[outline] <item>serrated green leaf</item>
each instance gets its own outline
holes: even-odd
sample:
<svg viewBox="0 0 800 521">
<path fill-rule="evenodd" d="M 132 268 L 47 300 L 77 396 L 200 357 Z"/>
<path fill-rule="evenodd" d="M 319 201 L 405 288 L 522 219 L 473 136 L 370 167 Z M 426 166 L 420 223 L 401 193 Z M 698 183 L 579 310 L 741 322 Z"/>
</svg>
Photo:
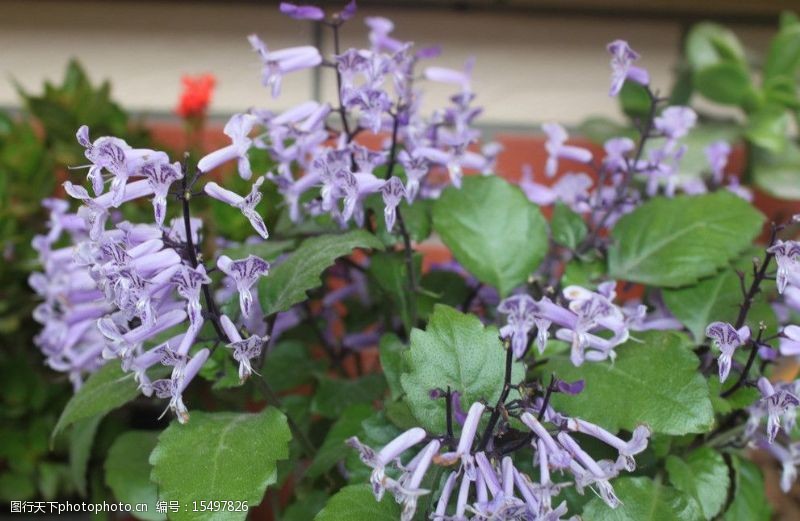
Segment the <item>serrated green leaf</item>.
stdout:
<svg viewBox="0 0 800 521">
<path fill-rule="evenodd" d="M 728 468 L 722 456 L 714 450 L 708 447 L 701 447 L 691 453 L 683 459 L 673 455 L 667 456 L 666 467 L 670 481 L 677 489 L 683 491 L 696 501 L 706 519 L 710 519 L 719 513 L 726 501 L 730 484 L 730 480 Z"/>
<path fill-rule="evenodd" d="M 52 441 L 62 430 L 78 421 L 98 415 L 102 415 L 123 405 L 139 395 L 138 387 L 133 374 L 122 371 L 119 363 L 110 362 L 91 375 L 80 389 L 68 402 L 57 423 L 51 436 Z"/>
<path fill-rule="evenodd" d="M 326 472 L 336 464 L 336 462 L 344 458 L 348 449 L 344 443 L 347 439 L 358 434 L 361 430 L 362 422 L 374 414 L 374 409 L 366 404 L 356 404 L 344 410 L 341 415 L 330 428 L 321 447 L 320 447 L 306 473 L 311 478 L 315 478 Z"/>
<path fill-rule="evenodd" d="M 612 482 L 616 494 L 621 501 L 621 505 L 615 509 L 611 509 L 598 497 L 593 498 L 584 509 L 582 518 L 588 521 L 697 521 L 704 519 L 695 503 L 683 492 L 646 477 L 623 477 Z"/>
<path fill-rule="evenodd" d="M 568 354 L 553 356 L 543 369 L 547 373 L 555 373 L 558 378 L 568 381 L 585 379 L 585 391 L 576 396 L 554 395 L 552 400 L 556 410 L 594 422 L 613 432 L 623 429 L 632 431 L 638 424 L 647 424 L 653 432 L 675 435 L 706 432 L 713 426 L 714 416 L 706 380 L 697 371 L 698 361 L 686 337 L 674 332 L 652 331 L 637 333 L 635 338 L 616 348 L 617 358 L 615 362 L 588 362 L 577 368 L 570 362 Z"/>
<path fill-rule="evenodd" d="M 557 202 L 554 207 L 554 211 L 551 221 L 551 229 L 553 240 L 557 243 L 572 249 L 575 249 L 585 237 L 587 233 L 587 227 L 582 217 L 567 206 L 561 202 Z"/>
<path fill-rule="evenodd" d="M 546 223 L 538 208 L 526 198 L 519 188 L 498 177 L 471 176 L 464 179 L 462 189 L 448 188 L 436 202 L 433 209 L 433 227 L 459 262 L 480 281 L 497 288 L 502 296 L 509 294 L 512 289 L 524 283 L 542 261 L 548 246 Z"/>
<path fill-rule="evenodd" d="M 325 269 L 333 264 L 336 259 L 349 253 L 356 248 L 382 248 L 382 243 L 374 236 L 363 230 L 354 230 L 347 233 L 321 236 L 308 239 L 287 259 L 271 271 L 267 277 L 263 277 L 259 283 L 259 297 L 264 314 L 268 315 L 289 309 L 293 305 L 306 300 L 306 291 L 316 288 L 321 284 L 320 276 Z"/>
<path fill-rule="evenodd" d="M 414 329 L 411 334 L 410 347 L 405 356 L 406 372 L 401 377 L 401 383 L 411 410 L 422 426 L 433 432 L 445 432 L 445 401 L 430 399 L 429 392 L 434 389 L 446 389 L 449 385 L 451 390 L 461 392 L 461 402 L 468 405 L 483 398 L 492 404 L 498 399 L 504 378 L 506 354 L 495 327 L 484 327 L 476 316 L 463 314 L 448 306 L 436 305 L 425 330 Z M 514 362 L 512 377 L 513 384 L 522 381 L 524 370 L 522 363 Z"/>
<path fill-rule="evenodd" d="M 400 518 L 401 510 L 399 505 L 394 500 L 391 494 L 386 494 L 380 503 L 376 501 L 369 486 L 365 484 L 347 486 L 342 489 L 329 500 L 327 505 L 315 516 L 314 521 L 396 521 Z"/>
<path fill-rule="evenodd" d="M 355 379 L 336 379 L 325 376 L 319 377 L 319 384 L 311 404 L 311 411 L 327 418 L 338 418 L 348 406 L 359 404 L 368 404 L 383 397 L 387 386 L 386 379 L 381 374 L 371 374 Z"/>
<path fill-rule="evenodd" d="M 404 367 L 404 353 L 408 347 L 394 334 L 389 333 L 382 336 L 379 345 L 379 353 L 381 366 L 389 387 L 392 399 L 396 400 L 402 396 L 403 392 L 401 384 L 401 377 Z"/>
<path fill-rule="evenodd" d="M 673 198 L 654 198 L 619 220 L 612 231 L 614 243 L 609 250 L 608 258 L 609 274 L 615 278 L 662 287 L 676 287 L 691 284 L 702 278 L 713 274 L 750 245 L 761 230 L 764 216 L 745 201 L 726 191 L 698 196 L 681 196 Z"/>
<path fill-rule="evenodd" d="M 160 500 L 177 501 L 183 506 L 201 498 L 219 500 L 246 501 L 251 508 L 260 503 L 267 487 L 277 480 L 277 461 L 288 458 L 291 435 L 285 415 L 273 408 L 269 408 L 257 414 L 245 413 L 212 413 L 194 411 L 188 424 L 182 425 L 175 421 L 161 434 L 149 460 L 153 467 L 151 478 L 158 486 Z M 171 519 L 217 519 L 222 516 L 214 512 L 193 512 L 181 510 L 170 514 Z M 247 512 L 225 512 L 224 519 L 245 519 Z"/>
<path fill-rule="evenodd" d="M 102 415 L 85 419 L 75 423 L 73 426 L 69 436 L 69 461 L 70 473 L 74 485 L 78 492 L 82 497 L 86 497 L 87 492 L 86 479 L 86 475 L 92 447 L 97 429 L 102 419 Z"/>
<path fill-rule="evenodd" d="M 400 316 L 406 331 L 410 331 L 413 326 L 412 321 L 414 316 L 417 296 L 410 289 L 406 260 L 403 252 L 382 252 L 372 255 L 368 272 L 392 304 L 396 313 Z M 419 253 L 412 256 L 414 268 L 416 274 L 421 273 L 422 257 Z"/>
<path fill-rule="evenodd" d="M 122 434 L 115 440 L 108 453 L 105 463 L 105 481 L 119 501 L 134 505 L 139 504 L 147 504 L 147 512 L 137 512 L 135 516 L 143 520 L 156 521 L 166 519 L 165 515 L 157 512 L 155 506 L 158 499 L 158 491 L 156 485 L 150 480 L 151 466 L 148 460 L 158 440 L 158 432 L 152 431 L 129 431 Z"/>
<path fill-rule="evenodd" d="M 696 342 L 701 342 L 705 337 L 705 329 L 710 322 L 719 321 L 734 323 L 739 311 L 738 306 L 742 299 L 739 278 L 732 269 L 702 280 L 695 285 L 674 289 L 665 289 L 662 294 L 664 302 L 672 314 L 686 326 L 692 334 Z M 768 303 L 758 299 L 748 315 L 747 325 L 755 332 L 758 328 L 759 322 L 764 322 L 768 331 L 775 332 L 777 325 L 774 313 Z"/>
<path fill-rule="evenodd" d="M 315 372 L 323 370 L 325 363 L 320 360 L 316 360 L 311 357 L 307 346 L 303 342 L 290 340 L 280 342 L 269 351 L 265 364 L 262 370 L 263 375 L 275 391 L 280 392 L 288 390 L 313 381 Z"/>
<path fill-rule="evenodd" d="M 733 496 L 733 501 L 722 518 L 726 521 L 769 521 L 772 517 L 772 511 L 765 495 L 765 483 L 761 472 L 757 465 L 735 455 L 731 455 L 731 463 L 735 472 Z"/>
</svg>

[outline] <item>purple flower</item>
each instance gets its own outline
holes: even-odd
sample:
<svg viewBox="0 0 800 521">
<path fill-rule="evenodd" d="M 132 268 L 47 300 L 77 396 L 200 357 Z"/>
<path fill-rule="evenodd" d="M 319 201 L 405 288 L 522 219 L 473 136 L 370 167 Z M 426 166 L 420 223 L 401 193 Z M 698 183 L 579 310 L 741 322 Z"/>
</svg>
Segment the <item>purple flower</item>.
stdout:
<svg viewBox="0 0 800 521">
<path fill-rule="evenodd" d="M 398 160 L 403 167 L 407 178 L 406 187 L 406 199 L 409 204 L 415 200 L 420 188 L 420 182 L 427 174 L 430 166 L 428 160 L 414 151 L 410 153 L 404 150 L 398 154 Z"/>
<path fill-rule="evenodd" d="M 159 226 L 163 225 L 166 214 L 166 199 L 169 189 L 173 182 L 182 178 L 183 176 L 180 163 L 176 162 L 172 164 L 165 162 L 158 162 L 150 161 L 143 166 L 141 171 L 151 185 L 154 195 L 152 203 L 154 208 L 154 214 L 156 222 Z"/>
<path fill-rule="evenodd" d="M 689 131 L 693 128 L 697 120 L 697 115 L 690 107 L 676 106 L 669 106 L 654 121 L 655 128 L 672 141 L 679 139 L 687 135 Z"/>
<path fill-rule="evenodd" d="M 345 6 L 342 11 L 339 12 L 338 15 L 341 20 L 347 20 L 352 19 L 355 15 L 357 11 L 357 7 L 356 0 L 350 0 Z"/>
<path fill-rule="evenodd" d="M 781 490 L 785 493 L 789 493 L 793 485 L 797 478 L 797 468 L 800 463 L 800 442 L 792 442 L 785 446 L 777 442 L 771 443 L 761 437 L 754 443 L 757 447 L 765 450 L 775 457 L 782 466 L 782 471 L 780 483 Z"/>
<path fill-rule="evenodd" d="M 104 181 L 102 175 L 103 168 L 107 170 L 115 176 L 119 175 L 127 177 L 127 154 L 132 148 L 123 140 L 113 137 L 100 137 L 92 143 L 89 138 L 89 131 L 88 126 L 84 125 L 78 129 L 76 136 L 79 144 L 85 148 L 85 156 L 92 164 L 89 169 L 88 178 L 91 182 L 96 196 L 102 194 L 104 190 Z"/>
<path fill-rule="evenodd" d="M 612 173 L 622 171 L 627 171 L 628 167 L 627 158 L 628 154 L 634 150 L 635 144 L 630 138 L 622 137 L 618 137 L 607 140 L 604 144 L 604 149 L 606 153 L 603 163 L 608 172 Z"/>
<path fill-rule="evenodd" d="M 424 77 L 431 81 L 456 85 L 460 87 L 462 93 L 467 94 L 471 93 L 471 78 L 474 65 L 474 58 L 470 58 L 466 63 L 463 71 L 456 70 L 447 68 L 434 66 L 425 68 Z"/>
<path fill-rule="evenodd" d="M 204 156 L 198 163 L 197 168 L 202 172 L 208 172 L 228 161 L 238 158 L 238 168 L 240 177 L 246 180 L 253 176 L 249 161 L 248 152 L 253 142 L 248 136 L 257 121 L 257 117 L 247 114 L 234 114 L 225 126 L 224 133 L 231 138 L 232 144 Z"/>
<path fill-rule="evenodd" d="M 317 66 L 322 62 L 322 58 L 316 47 L 306 46 L 293 47 L 276 51 L 269 51 L 265 43 L 257 35 L 253 34 L 247 37 L 253 49 L 258 53 L 262 63 L 262 85 L 271 88 L 271 93 L 274 98 L 280 95 L 282 77 L 288 73 Z"/>
<path fill-rule="evenodd" d="M 474 458 L 471 452 L 472 446 L 475 440 L 480 420 L 485 409 L 485 405 L 479 402 L 475 402 L 471 406 L 466 416 L 457 447 L 455 452 L 447 453 L 440 456 L 440 460 L 444 465 L 449 465 L 460 459 L 461 461 L 461 469 L 469 480 L 474 480 L 476 476 Z"/>
<path fill-rule="evenodd" d="M 251 335 L 247 339 L 243 339 L 235 326 L 232 322 L 226 315 L 222 315 L 220 321 L 223 329 L 230 342 L 227 346 L 233 350 L 233 357 L 239 364 L 239 372 L 240 382 L 244 383 L 250 375 L 254 372 L 250 363 L 250 359 L 257 358 L 261 354 L 263 345 L 269 338 L 256 335 Z"/>
<path fill-rule="evenodd" d="M 405 195 L 407 194 L 401 180 L 397 176 L 392 176 L 380 189 L 385 207 L 384 214 L 387 231 L 391 232 L 393 228 L 396 218 L 396 209 Z"/>
<path fill-rule="evenodd" d="M 797 384 L 778 383 L 774 385 L 766 378 L 762 376 L 758 381 L 757 385 L 762 397 L 758 403 L 749 409 L 751 416 L 748 422 L 747 431 L 750 435 L 760 423 L 764 415 L 768 416 L 767 427 L 767 443 L 773 443 L 781 427 L 781 417 L 784 421 L 783 431 L 789 436 L 794 426 L 796 415 L 796 409 L 800 404 L 800 400 L 797 395 Z"/>
<path fill-rule="evenodd" d="M 777 288 L 780 294 L 786 290 L 787 285 L 791 283 L 794 286 L 800 287 L 800 265 L 796 259 L 800 254 L 800 243 L 793 241 L 787 241 L 777 240 L 774 245 L 768 248 L 767 252 L 774 255 L 778 266 L 776 278 Z"/>
<path fill-rule="evenodd" d="M 207 359 L 210 353 L 209 349 L 202 349 L 195 354 L 188 362 L 181 377 L 177 379 L 173 378 L 158 380 L 152 383 L 152 387 L 158 398 L 169 398 L 170 400 L 167 410 L 171 409 L 175 413 L 179 423 L 186 424 L 189 420 L 188 410 L 185 405 L 182 398 L 182 394 L 199 371 Z"/>
<path fill-rule="evenodd" d="M 780 352 L 782 356 L 800 356 L 800 327 L 793 325 L 788 325 L 783 329 L 780 341 Z"/>
<path fill-rule="evenodd" d="M 649 73 L 645 70 L 632 64 L 640 58 L 639 54 L 632 50 L 627 42 L 623 40 L 615 40 L 607 45 L 607 50 L 612 56 L 611 62 L 612 74 L 611 85 L 609 93 L 612 97 L 618 95 L 625 81 L 630 80 L 645 86 L 649 84 Z"/>
<path fill-rule="evenodd" d="M 409 465 L 409 467 L 406 472 L 410 472 L 407 478 L 398 480 L 399 486 L 393 491 L 395 495 L 396 501 L 402 504 L 401 521 L 412 521 L 416 512 L 418 497 L 430 492 L 429 490 L 421 489 L 420 486 L 425 475 L 440 447 L 440 442 L 437 440 L 432 440 L 425 446 Z"/>
<path fill-rule="evenodd" d="M 234 280 L 239 295 L 240 307 L 242 312 L 245 317 L 249 317 L 251 312 L 253 297 L 250 290 L 260 277 L 268 275 L 270 263 L 254 255 L 249 255 L 246 259 L 232 260 L 227 255 L 221 255 L 217 261 L 217 265 L 219 269 Z"/>
<path fill-rule="evenodd" d="M 613 280 L 599 285 L 597 293 L 578 286 L 568 286 L 563 291 L 565 298 L 570 301 L 569 308 L 576 316 L 574 326 L 557 330 L 556 337 L 572 342 L 571 361 L 577 366 L 581 365 L 585 359 L 592 361 L 598 361 L 616 357 L 613 350 L 616 346 L 628 340 L 629 332 L 625 318 L 620 308 L 611 302 L 615 296 L 614 288 L 616 284 Z M 610 339 L 604 338 L 592 333 L 597 327 L 602 327 L 611 331 L 613 335 Z"/>
<path fill-rule="evenodd" d="M 298 20 L 308 20 L 319 21 L 325 19 L 325 13 L 321 8 L 310 5 L 297 5 L 286 2 L 281 2 L 279 9 L 281 13 Z"/>
<path fill-rule="evenodd" d="M 558 161 L 561 159 L 566 159 L 588 164 L 592 159 L 592 153 L 586 149 L 565 144 L 568 138 L 568 134 L 562 126 L 556 123 L 546 123 L 541 126 L 548 138 L 545 146 L 548 156 L 545 172 L 548 177 L 553 177 L 556 173 L 558 169 Z"/>
<path fill-rule="evenodd" d="M 260 187 L 264 181 L 264 176 L 260 176 L 253 184 L 250 192 L 247 196 L 243 197 L 231 191 L 221 187 L 216 182 L 210 182 L 205 185 L 204 190 L 208 195 L 241 210 L 242 214 L 248 219 L 255 230 L 263 239 L 267 239 L 269 235 L 265 224 L 262 217 L 258 214 L 255 208 L 261 201 L 262 195 L 259 190 Z"/>
<path fill-rule="evenodd" d="M 712 339 L 713 343 L 720 349 L 720 355 L 718 359 L 719 373 L 720 382 L 724 382 L 727 378 L 731 369 L 732 357 L 735 349 L 747 343 L 750 338 L 750 331 L 749 327 L 745 326 L 737 330 L 730 324 L 722 322 L 712 322 L 706 329 L 706 336 Z"/>
<path fill-rule="evenodd" d="M 376 453 L 373 449 L 361 443 L 357 437 L 351 437 L 345 442 L 351 447 L 358 450 L 361 461 L 372 469 L 370 480 L 373 492 L 377 501 L 381 500 L 386 489 L 394 490 L 397 484 L 395 480 L 386 475 L 386 467 L 391 464 L 398 465 L 400 455 L 410 448 L 424 440 L 426 434 L 423 428 L 415 427 L 402 433 Z"/>
<path fill-rule="evenodd" d="M 587 434 L 616 449 L 619 453 L 618 466 L 630 472 L 635 471 L 635 462 L 633 457 L 646 449 L 651 432 L 647 426 L 641 425 L 635 428 L 630 441 L 626 442 L 601 427 L 587 421 L 576 418 L 569 418 L 567 421 L 567 428 L 572 431 Z"/>
<path fill-rule="evenodd" d="M 200 299 L 203 284 L 210 284 L 211 280 L 207 275 L 204 267 L 201 265 L 194 269 L 183 264 L 178 271 L 173 275 L 171 282 L 176 286 L 177 293 L 182 297 L 187 300 L 187 313 L 192 328 L 199 331 L 203 323 L 202 310 Z"/>
<path fill-rule="evenodd" d="M 375 52 L 388 52 L 393 53 L 401 50 L 404 44 L 398 40 L 388 35 L 394 30 L 394 24 L 389 19 L 382 17 L 366 17 L 365 24 L 370 28 L 369 39 Z"/>
<path fill-rule="evenodd" d="M 501 338 L 510 338 L 515 358 L 519 359 L 524 355 L 528 342 L 528 335 L 535 325 L 538 329 L 537 344 L 540 354 L 543 352 L 547 339 L 547 331 L 551 322 L 545 318 L 536 316 L 536 304 L 532 297 L 526 294 L 510 296 L 499 303 L 498 310 L 499 312 L 507 315 L 507 324 L 500 329 Z"/>
<path fill-rule="evenodd" d="M 731 152 L 731 148 L 729 144 L 722 140 L 714 142 L 705 148 L 705 154 L 712 172 L 712 179 L 718 184 L 722 183 L 724 174 L 724 170 L 728 162 L 729 156 Z"/>
</svg>

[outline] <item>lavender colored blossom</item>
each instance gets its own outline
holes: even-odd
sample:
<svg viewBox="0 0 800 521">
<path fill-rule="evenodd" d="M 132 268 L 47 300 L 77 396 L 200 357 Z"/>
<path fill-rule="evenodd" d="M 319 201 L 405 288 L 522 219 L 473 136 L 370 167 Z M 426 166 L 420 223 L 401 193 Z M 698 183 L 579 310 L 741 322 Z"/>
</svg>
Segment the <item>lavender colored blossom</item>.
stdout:
<svg viewBox="0 0 800 521">
<path fill-rule="evenodd" d="M 393 229 L 396 218 L 396 209 L 406 194 L 406 191 L 401 180 L 397 177 L 393 175 L 380 189 L 385 207 L 384 212 L 386 227 L 390 233 Z"/>
<path fill-rule="evenodd" d="M 644 69 L 633 65 L 634 62 L 639 60 L 640 56 L 632 49 L 626 41 L 622 40 L 616 40 L 608 44 L 607 49 L 612 56 L 611 62 L 612 74 L 611 86 L 608 94 L 613 97 L 618 95 L 625 81 L 630 80 L 645 86 L 648 86 L 650 80 L 648 72 Z"/>
<path fill-rule="evenodd" d="M 706 329 L 706 336 L 712 339 L 713 343 L 720 349 L 720 355 L 718 359 L 719 373 L 720 382 L 724 382 L 728 377 L 730 370 L 732 361 L 732 357 L 736 348 L 746 344 L 750 338 L 750 327 L 744 326 L 737 331 L 732 325 L 722 322 L 712 322 Z"/>
<path fill-rule="evenodd" d="M 659 117 L 655 118 L 654 123 L 655 128 L 670 140 L 676 140 L 686 136 L 696 123 L 697 119 L 697 115 L 690 107 L 674 106 L 665 108 Z"/>
<path fill-rule="evenodd" d="M 796 410 L 800 402 L 798 395 L 797 384 L 777 383 L 773 385 L 766 377 L 760 377 L 757 384 L 762 397 L 757 403 L 749 408 L 750 416 L 747 425 L 747 433 L 752 434 L 760 424 L 765 415 L 767 419 L 767 443 L 773 443 L 781 427 L 781 421 L 783 418 L 783 430 L 788 436 L 794 427 L 796 416 Z"/>
<path fill-rule="evenodd" d="M 782 336 L 780 340 L 780 354 L 783 356 L 800 356 L 800 327 L 793 325 L 787 325 L 782 332 Z"/>
<path fill-rule="evenodd" d="M 255 208 L 260 202 L 262 198 L 259 188 L 263 184 L 265 177 L 261 176 L 254 182 L 248 195 L 243 197 L 212 182 L 207 183 L 204 188 L 205 193 L 216 199 L 239 209 L 248 220 L 256 231 L 264 240 L 270 236 L 262 217 L 258 214 Z"/>
<path fill-rule="evenodd" d="M 724 172 L 726 166 L 728 162 L 731 151 L 730 145 L 724 141 L 720 140 L 712 143 L 704 149 L 712 174 L 712 178 L 716 184 L 721 184 L 723 180 Z"/>
<path fill-rule="evenodd" d="M 592 154 L 589 150 L 579 147 L 567 145 L 565 144 L 568 138 L 568 134 L 563 127 L 555 123 L 546 123 L 541 126 L 548 138 L 545 145 L 548 156 L 546 164 L 545 172 L 548 177 L 553 177 L 556 173 L 558 169 L 558 161 L 561 159 L 566 159 L 583 163 L 589 163 L 592 159 Z"/>
<path fill-rule="evenodd" d="M 248 136 L 257 122 L 257 118 L 248 114 L 237 114 L 232 116 L 224 128 L 224 133 L 231 138 L 232 144 L 204 156 L 198 163 L 197 168 L 202 172 L 208 172 L 228 161 L 238 158 L 238 170 L 241 177 L 246 180 L 251 178 L 252 174 L 248 156 L 248 152 L 254 141 Z"/>
<path fill-rule="evenodd" d="M 779 293 L 783 293 L 789 284 L 796 287 L 800 287 L 800 263 L 798 263 L 798 256 L 800 256 L 800 243 L 793 241 L 786 241 L 778 240 L 766 250 L 774 255 L 778 266 L 776 278 L 777 288 Z"/>
<path fill-rule="evenodd" d="M 510 339 L 515 358 L 520 359 L 524 354 L 528 344 L 528 335 L 535 325 L 539 332 L 537 338 L 537 344 L 540 354 L 543 352 L 547 339 L 547 333 L 550 323 L 546 318 L 536 316 L 535 312 L 536 308 L 533 298 L 525 294 L 510 296 L 499 303 L 498 310 L 499 312 L 507 315 L 507 324 L 500 329 L 501 337 Z"/>
<path fill-rule="evenodd" d="M 298 5 L 287 2 L 281 2 L 279 9 L 281 13 L 298 20 L 306 20 L 319 21 L 325 19 L 325 13 L 321 8 L 311 5 Z"/>
<path fill-rule="evenodd" d="M 281 85 L 283 76 L 288 73 L 315 67 L 322 62 L 322 58 L 316 47 L 306 46 L 293 47 L 276 51 L 269 51 L 266 44 L 256 35 L 252 34 L 248 38 L 253 50 L 257 52 L 262 62 L 262 84 L 271 89 L 272 97 L 280 96 Z"/>
<path fill-rule="evenodd" d="M 238 330 L 228 316 L 222 315 L 220 318 L 220 323 L 230 343 L 226 346 L 233 350 L 233 357 L 239 364 L 239 376 L 241 384 L 247 380 L 253 372 L 250 360 L 261 355 L 263 345 L 269 338 L 256 335 L 252 335 L 245 339 L 243 339 Z"/>
<path fill-rule="evenodd" d="M 221 255 L 217 261 L 217 265 L 221 271 L 233 279 L 239 294 L 240 307 L 243 315 L 247 317 L 251 315 L 253 304 L 253 297 L 251 291 L 252 286 L 257 282 L 259 278 L 268 274 L 270 266 L 268 262 L 254 255 L 249 255 L 245 259 L 233 260 L 225 255 Z"/>
</svg>

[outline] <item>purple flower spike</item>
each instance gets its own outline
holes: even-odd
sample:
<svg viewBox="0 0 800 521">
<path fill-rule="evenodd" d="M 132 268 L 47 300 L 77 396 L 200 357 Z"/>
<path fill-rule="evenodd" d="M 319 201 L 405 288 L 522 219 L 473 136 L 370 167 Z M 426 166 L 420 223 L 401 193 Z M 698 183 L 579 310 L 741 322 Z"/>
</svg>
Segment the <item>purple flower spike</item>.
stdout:
<svg viewBox="0 0 800 521">
<path fill-rule="evenodd" d="M 270 89 L 273 97 L 279 96 L 281 88 L 282 77 L 287 73 L 315 67 L 322 62 L 322 58 L 316 47 L 310 46 L 302 46 L 289 48 L 276 51 L 269 51 L 265 43 L 256 35 L 252 34 L 248 38 L 253 50 L 257 52 L 262 62 L 262 84 Z"/>
<path fill-rule="evenodd" d="M 325 19 L 325 14 L 323 10 L 318 7 L 309 5 L 297 5 L 286 2 L 281 2 L 279 9 L 281 13 L 298 20 L 306 20 L 319 21 Z"/>
<path fill-rule="evenodd" d="M 649 84 L 649 73 L 645 70 L 632 64 L 640 58 L 639 54 L 632 50 L 627 42 L 623 40 L 616 40 L 608 44 L 607 49 L 612 56 L 611 62 L 612 74 L 611 85 L 609 95 L 613 97 L 618 95 L 625 81 L 630 80 L 645 86 Z"/>
<path fill-rule="evenodd" d="M 258 214 L 255 208 L 261 201 L 262 195 L 259 190 L 264 181 L 264 176 L 260 176 L 253 184 L 250 192 L 247 196 L 243 197 L 235 193 L 220 186 L 214 182 L 208 182 L 204 187 L 205 193 L 217 200 L 224 202 L 240 210 L 244 216 L 248 219 L 253 227 L 260 236 L 266 240 L 269 236 L 268 231 L 262 217 Z"/>
<path fill-rule="evenodd" d="M 245 317 L 249 317 L 251 312 L 253 298 L 250 289 L 260 277 L 265 276 L 269 273 L 269 263 L 257 256 L 251 255 L 244 259 L 238 260 L 232 260 L 227 256 L 223 255 L 217 260 L 217 265 L 222 271 L 233 279 L 239 293 L 240 307 L 242 312 Z"/>
<path fill-rule="evenodd" d="M 750 329 L 745 325 L 737 331 L 732 325 L 722 322 L 714 322 L 707 327 L 706 332 L 706 336 L 712 339 L 713 343 L 720 349 L 721 353 L 718 359 L 719 373 L 720 382 L 724 382 L 727 378 L 731 369 L 732 357 L 735 349 L 747 343 L 750 338 Z"/>
<path fill-rule="evenodd" d="M 794 426 L 797 408 L 800 403 L 800 398 L 796 395 L 797 391 L 794 384 L 779 383 L 774 385 L 764 377 L 760 377 L 757 384 L 758 388 L 761 393 L 762 398 L 751 411 L 751 417 L 748 423 L 751 431 L 753 424 L 759 424 L 764 414 L 768 415 L 767 430 L 767 439 L 770 444 L 774 442 L 781 427 L 781 417 L 784 417 L 784 430 L 786 434 L 790 434 Z"/>
<path fill-rule="evenodd" d="M 562 126 L 556 123 L 546 123 L 541 126 L 548 137 L 545 147 L 548 155 L 545 172 L 548 177 L 553 177 L 557 172 L 559 159 L 566 159 L 588 164 L 592 159 L 592 153 L 586 149 L 574 146 L 570 146 L 565 144 L 568 138 L 568 134 Z"/>
<path fill-rule="evenodd" d="M 248 153 L 253 141 L 248 136 L 258 119 L 250 114 L 234 114 L 225 126 L 224 133 L 231 138 L 232 144 L 204 156 L 198 163 L 197 168 L 202 172 L 208 172 L 228 161 L 238 158 L 238 167 L 240 178 L 247 180 L 251 178 L 252 172 L 249 161 Z"/>
<path fill-rule="evenodd" d="M 380 189 L 385 206 L 384 210 L 384 214 L 387 231 L 391 232 L 393 228 L 396 218 L 396 209 L 406 194 L 406 191 L 401 180 L 397 177 L 393 175 Z"/>
</svg>

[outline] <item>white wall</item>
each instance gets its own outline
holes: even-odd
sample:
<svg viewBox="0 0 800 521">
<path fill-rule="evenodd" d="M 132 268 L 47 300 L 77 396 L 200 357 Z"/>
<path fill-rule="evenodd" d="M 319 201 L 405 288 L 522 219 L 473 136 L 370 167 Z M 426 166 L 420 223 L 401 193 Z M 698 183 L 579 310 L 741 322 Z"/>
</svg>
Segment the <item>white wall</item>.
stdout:
<svg viewBox="0 0 800 521">
<path fill-rule="evenodd" d="M 18 102 L 13 86 L 5 78 L 16 78 L 25 88 L 37 90 L 44 79 L 60 80 L 64 66 L 70 57 L 78 57 L 95 80 L 111 78 L 114 96 L 128 109 L 150 112 L 170 112 L 179 94 L 181 73 L 213 72 L 220 80 L 211 112 L 224 115 L 253 106 L 281 109 L 300 102 L 311 96 L 312 80 L 310 73 L 297 73 L 286 79 L 282 97 L 273 101 L 259 83 L 259 65 L 245 38 L 251 32 L 258 32 L 271 48 L 308 43 L 312 38 L 310 25 L 279 16 L 274 5 L 207 3 L 170 3 L 0 0 L 0 106 L 15 106 Z M 442 43 L 444 53 L 435 63 L 459 68 L 470 54 L 476 56 L 475 87 L 485 111 L 483 122 L 503 126 L 529 125 L 550 119 L 574 124 L 590 114 L 617 115 L 616 104 L 607 97 L 609 71 L 605 43 L 615 38 L 626 38 L 643 56 L 642 64 L 650 70 L 654 83 L 668 90 L 679 49 L 680 27 L 677 22 L 578 17 L 514 15 L 485 12 L 421 11 L 405 10 L 364 10 L 345 30 L 345 44 L 359 45 L 367 34 L 360 17 L 378 14 L 394 19 L 398 37 L 422 44 Z M 771 31 L 768 27 L 735 27 L 747 44 L 763 50 Z M 428 99 L 429 106 L 448 96 L 447 88 L 434 86 Z M 323 82 L 325 95 L 333 95 L 333 81 Z"/>
</svg>

